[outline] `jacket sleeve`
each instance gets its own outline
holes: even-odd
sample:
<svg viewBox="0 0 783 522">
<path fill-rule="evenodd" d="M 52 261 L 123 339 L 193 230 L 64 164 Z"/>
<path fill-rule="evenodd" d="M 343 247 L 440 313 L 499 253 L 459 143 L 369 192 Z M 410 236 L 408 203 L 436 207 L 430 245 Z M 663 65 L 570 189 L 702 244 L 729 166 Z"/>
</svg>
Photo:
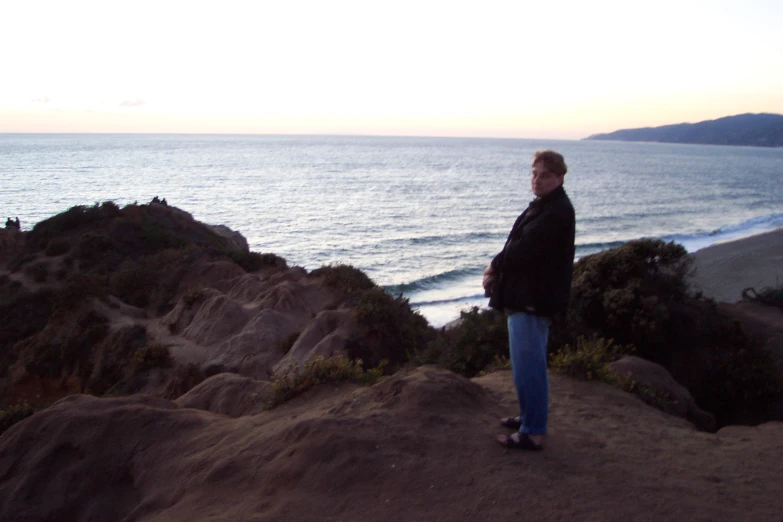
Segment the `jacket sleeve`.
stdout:
<svg viewBox="0 0 783 522">
<path fill-rule="evenodd" d="M 509 272 L 524 271 L 535 262 L 545 262 L 548 256 L 553 253 L 553 246 L 566 240 L 568 236 L 569 226 L 568 219 L 559 212 L 546 212 L 538 218 L 529 223 L 522 231 L 519 237 L 513 238 L 509 241 L 504 250 L 496 259 L 502 255 L 502 270 Z"/>
<path fill-rule="evenodd" d="M 501 270 L 502 266 L 503 253 L 502 251 L 496 255 L 492 260 L 490 264 L 490 265 L 493 269 L 493 270 L 497 271 Z"/>
</svg>

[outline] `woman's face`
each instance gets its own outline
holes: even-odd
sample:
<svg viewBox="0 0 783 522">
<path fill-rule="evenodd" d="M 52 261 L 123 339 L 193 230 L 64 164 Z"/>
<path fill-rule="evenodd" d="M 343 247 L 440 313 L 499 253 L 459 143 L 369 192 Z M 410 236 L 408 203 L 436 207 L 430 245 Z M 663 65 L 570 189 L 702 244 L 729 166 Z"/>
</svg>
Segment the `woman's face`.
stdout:
<svg viewBox="0 0 783 522">
<path fill-rule="evenodd" d="M 540 197 L 545 196 L 564 183 L 564 176 L 559 176 L 551 172 L 547 172 L 543 162 L 539 162 L 533 165 L 531 173 L 531 187 L 535 196 Z"/>
</svg>

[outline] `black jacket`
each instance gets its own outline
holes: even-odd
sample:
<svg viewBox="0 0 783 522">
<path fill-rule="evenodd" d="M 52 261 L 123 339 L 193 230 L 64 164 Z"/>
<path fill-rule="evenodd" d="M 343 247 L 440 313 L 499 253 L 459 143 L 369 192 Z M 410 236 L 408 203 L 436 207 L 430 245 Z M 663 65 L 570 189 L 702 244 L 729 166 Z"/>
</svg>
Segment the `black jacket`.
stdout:
<svg viewBox="0 0 783 522">
<path fill-rule="evenodd" d="M 521 311 L 547 317 L 551 317 L 565 312 L 569 302 L 575 249 L 575 212 L 562 185 L 545 196 L 534 200 L 516 220 L 503 249 L 491 262 L 496 276 L 488 306 L 502 310 Z"/>
</svg>

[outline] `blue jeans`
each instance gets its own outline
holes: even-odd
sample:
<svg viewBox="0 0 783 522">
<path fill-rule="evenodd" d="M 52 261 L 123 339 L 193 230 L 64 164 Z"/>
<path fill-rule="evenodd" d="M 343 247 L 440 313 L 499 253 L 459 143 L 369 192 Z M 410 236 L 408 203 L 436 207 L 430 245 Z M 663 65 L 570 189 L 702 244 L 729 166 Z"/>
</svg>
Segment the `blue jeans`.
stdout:
<svg viewBox="0 0 783 522">
<path fill-rule="evenodd" d="M 511 365 L 519 402 L 521 426 L 518 432 L 535 435 L 543 435 L 547 432 L 548 400 L 547 350 L 547 343 L 551 319 L 521 312 L 508 315 L 508 323 Z"/>
</svg>

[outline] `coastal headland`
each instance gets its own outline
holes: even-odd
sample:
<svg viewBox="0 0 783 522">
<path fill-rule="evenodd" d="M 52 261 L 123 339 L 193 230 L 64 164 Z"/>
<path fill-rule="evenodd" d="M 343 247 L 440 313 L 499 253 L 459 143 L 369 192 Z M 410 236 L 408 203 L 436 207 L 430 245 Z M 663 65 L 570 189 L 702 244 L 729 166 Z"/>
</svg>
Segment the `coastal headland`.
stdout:
<svg viewBox="0 0 783 522">
<path fill-rule="evenodd" d="M 573 312 L 553 331 L 550 430 L 545 451 L 533 454 L 504 449 L 494 442 L 499 418 L 514 412 L 517 397 L 503 357 L 502 317 L 474 309 L 450 330 L 434 330 L 399 296 L 387 295 L 359 270 L 343 264 L 306 271 L 273 254 L 250 252 L 238 232 L 197 222 L 184 210 L 157 203 L 124 206 L 75 207 L 38 224 L 30 231 L 0 230 L 0 408 L 0 519 L 5 520 L 569 520 L 776 520 L 783 511 L 778 485 L 783 451 L 782 310 L 766 301 L 742 299 L 742 289 L 753 286 L 759 295 L 775 285 L 783 241 L 781 230 L 716 246 L 688 255 L 677 245 L 645 240 L 581 259 L 575 267 Z"/>
<path fill-rule="evenodd" d="M 748 113 L 692 123 L 683 123 L 661 126 L 618 130 L 609 133 L 595 134 L 584 139 L 590 140 L 606 140 L 721 145 L 773 147 L 783 147 L 783 115 L 766 113 L 754 114 Z"/>
</svg>

